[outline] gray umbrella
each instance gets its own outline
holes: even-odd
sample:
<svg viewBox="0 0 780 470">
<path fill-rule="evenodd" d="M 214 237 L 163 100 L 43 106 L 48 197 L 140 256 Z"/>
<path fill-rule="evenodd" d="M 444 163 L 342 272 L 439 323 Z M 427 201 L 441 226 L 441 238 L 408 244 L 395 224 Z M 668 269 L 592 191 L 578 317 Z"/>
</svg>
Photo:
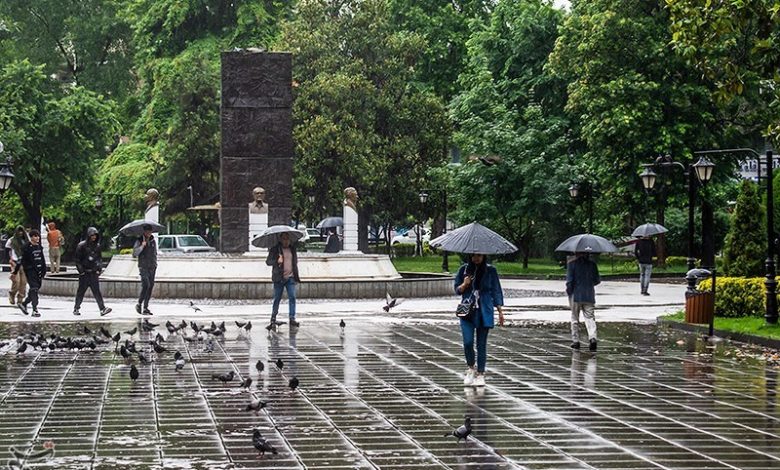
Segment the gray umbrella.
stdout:
<svg viewBox="0 0 780 470">
<path fill-rule="evenodd" d="M 579 234 L 571 237 L 567 239 L 557 247 L 555 251 L 579 253 L 608 253 L 617 252 L 618 250 L 612 242 L 600 236 L 589 234 Z"/>
<path fill-rule="evenodd" d="M 128 236 L 139 236 L 143 235 L 143 225 L 150 225 L 153 232 L 159 232 L 165 230 L 164 226 L 158 223 L 151 221 L 143 219 L 137 219 L 123 226 L 119 231 L 122 234 Z"/>
<path fill-rule="evenodd" d="M 446 251 L 469 254 L 477 254 L 492 255 L 513 253 L 519 250 L 514 245 L 499 235 L 488 228 L 481 225 L 478 223 L 474 222 L 449 232 L 431 241 L 429 246 L 438 247 Z"/>
<path fill-rule="evenodd" d="M 317 224 L 315 228 L 322 229 L 332 228 L 336 227 L 343 226 L 343 217 L 327 217 Z"/>
<path fill-rule="evenodd" d="M 263 233 L 253 239 L 252 243 L 255 247 L 264 248 L 270 248 L 275 246 L 280 243 L 280 236 L 283 232 L 289 234 L 291 243 L 295 243 L 304 236 L 303 232 L 289 226 L 283 225 L 276 225 L 270 227 L 263 231 Z"/>
<path fill-rule="evenodd" d="M 668 232 L 668 229 L 663 226 L 659 224 L 650 223 L 646 223 L 637 227 L 632 233 L 632 236 L 637 237 L 648 237 Z"/>
</svg>

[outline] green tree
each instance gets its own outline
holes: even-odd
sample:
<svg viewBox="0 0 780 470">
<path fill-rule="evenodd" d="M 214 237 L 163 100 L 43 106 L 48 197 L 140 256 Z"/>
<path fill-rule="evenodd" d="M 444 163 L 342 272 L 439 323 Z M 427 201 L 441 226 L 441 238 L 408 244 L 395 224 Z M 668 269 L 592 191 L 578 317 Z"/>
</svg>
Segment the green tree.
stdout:
<svg viewBox="0 0 780 470">
<path fill-rule="evenodd" d="M 449 122 L 441 100 L 415 83 L 415 67 L 424 55 L 425 41 L 419 34 L 398 30 L 392 22 L 386 0 L 313 0 L 299 2 L 297 18 L 285 25 L 281 48 L 295 52 L 293 76 L 297 85 L 294 109 L 294 135 L 296 143 L 295 194 L 299 207 L 308 207 L 307 195 L 315 195 L 315 207 L 327 206 L 343 199 L 342 190 L 348 186 L 356 186 L 361 198 L 360 208 L 364 221 L 380 218 L 385 222 L 403 220 L 413 208 L 419 213 L 418 190 L 425 186 L 427 170 L 444 163 L 449 139 Z"/>
<path fill-rule="evenodd" d="M 715 147 L 720 130 L 717 113 L 707 83 L 702 81 L 700 75 L 674 52 L 670 45 L 669 18 L 661 0 L 594 0 L 574 3 L 572 11 L 565 21 L 550 60 L 549 70 L 569 83 L 566 109 L 586 147 L 580 162 L 597 176 L 602 188 L 600 203 L 610 205 L 611 211 L 626 214 L 626 230 L 638 222 L 636 215 L 642 213 L 644 193 L 637 174 L 640 164 L 650 162 L 656 155 L 669 153 L 678 161 L 690 161 L 693 150 Z M 657 204 L 656 222 L 663 224 L 667 195 L 684 194 L 685 183 L 679 171 L 668 173 L 670 183 Z M 733 163 L 724 159 L 719 162 L 719 173 L 726 174 Z M 663 259 L 664 245 L 659 243 L 659 258 Z"/>
<path fill-rule="evenodd" d="M 459 78 L 458 85 L 462 90 L 451 103 L 452 114 L 458 128 L 454 141 L 468 154 L 498 156 L 501 162 L 490 167 L 467 163 L 455 170 L 451 191 L 458 208 L 456 216 L 461 222 L 480 221 L 504 234 L 520 248 L 525 266 L 537 236 L 549 229 L 549 223 L 560 213 L 556 208 L 567 196 L 564 172 L 570 168 L 565 160 L 568 146 L 566 134 L 568 124 L 562 111 L 565 95 L 564 84 L 544 72 L 544 66 L 556 40 L 558 26 L 562 20 L 562 13 L 541 0 L 513 0 L 499 3 L 485 28 L 475 32 L 468 42 L 468 60 L 465 72 Z"/>
<path fill-rule="evenodd" d="M 5 43 L 17 58 L 28 58 L 32 63 L 44 65 L 44 73 L 54 75 L 61 81 L 75 84 L 120 100 L 135 90 L 135 75 L 131 72 L 133 54 L 130 28 L 122 12 L 126 0 L 3 0 L 0 4 L 0 19 L 5 25 L 5 34 L 0 35 L 0 43 Z"/>
<path fill-rule="evenodd" d="M 780 76 L 777 72 L 780 65 L 780 3 L 775 0 L 666 0 L 671 16 L 672 43 L 677 51 L 715 84 L 714 95 L 718 103 L 727 108 L 729 123 L 746 135 L 757 130 L 777 140 L 780 135 Z"/>
<path fill-rule="evenodd" d="M 15 178 L 11 186 L 25 210 L 28 224 L 36 228 L 41 220 L 42 206 L 58 203 L 72 182 L 88 185 L 96 164 L 104 155 L 118 128 L 112 102 L 81 87 L 62 88 L 60 83 L 47 77 L 42 66 L 34 66 L 27 60 L 8 64 L 0 72 L 0 131 L 7 149 L 14 158 L 14 168 Z"/>
<path fill-rule="evenodd" d="M 741 185 L 727 235 L 724 250 L 724 269 L 729 276 L 762 276 L 764 256 L 764 227 L 763 212 L 760 207 L 760 203 L 755 184 L 745 179 Z"/>
</svg>

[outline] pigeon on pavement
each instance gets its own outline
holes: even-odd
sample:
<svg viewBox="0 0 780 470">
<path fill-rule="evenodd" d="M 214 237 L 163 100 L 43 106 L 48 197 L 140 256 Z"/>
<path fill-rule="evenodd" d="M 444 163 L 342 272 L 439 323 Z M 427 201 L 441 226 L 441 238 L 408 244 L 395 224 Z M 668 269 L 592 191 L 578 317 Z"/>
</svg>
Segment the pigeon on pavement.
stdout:
<svg viewBox="0 0 780 470">
<path fill-rule="evenodd" d="M 444 435 L 445 437 L 452 436 L 456 437 L 458 439 L 458 443 L 462 439 L 467 440 L 468 436 L 471 434 L 472 430 L 471 417 L 466 417 L 463 425 L 462 425 L 455 429 L 451 432 Z"/>
</svg>

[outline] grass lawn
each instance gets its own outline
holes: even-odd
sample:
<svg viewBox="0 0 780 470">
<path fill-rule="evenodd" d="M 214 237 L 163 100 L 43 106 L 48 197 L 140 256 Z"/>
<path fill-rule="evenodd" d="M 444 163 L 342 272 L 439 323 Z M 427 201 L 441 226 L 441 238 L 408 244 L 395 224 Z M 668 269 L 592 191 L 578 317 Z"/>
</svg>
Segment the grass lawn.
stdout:
<svg viewBox="0 0 780 470">
<path fill-rule="evenodd" d="M 493 263 L 500 274 L 507 275 L 527 274 L 544 275 L 566 275 L 563 267 L 559 266 L 554 259 L 529 259 L 528 269 L 523 269 L 521 262 L 505 262 L 501 261 Z M 431 272 L 436 273 L 441 272 L 442 256 L 410 257 L 401 257 L 393 258 L 393 263 L 398 271 L 409 272 Z M 603 257 L 599 263 L 600 274 L 638 274 L 638 268 L 632 263 L 628 263 L 623 259 L 617 259 L 613 262 L 607 257 Z M 675 266 L 666 268 L 654 268 L 655 273 L 684 273 L 688 270 L 684 267 Z M 450 271 L 454 273 L 460 265 L 459 255 L 450 255 L 449 260 Z"/>
<path fill-rule="evenodd" d="M 737 333 L 748 334 L 773 339 L 780 339 L 780 324 L 772 325 L 768 325 L 763 318 L 755 317 L 727 318 L 715 317 L 714 326 L 716 330 L 727 331 Z M 680 312 L 663 316 L 662 318 L 674 321 L 684 322 L 684 312 Z"/>
</svg>

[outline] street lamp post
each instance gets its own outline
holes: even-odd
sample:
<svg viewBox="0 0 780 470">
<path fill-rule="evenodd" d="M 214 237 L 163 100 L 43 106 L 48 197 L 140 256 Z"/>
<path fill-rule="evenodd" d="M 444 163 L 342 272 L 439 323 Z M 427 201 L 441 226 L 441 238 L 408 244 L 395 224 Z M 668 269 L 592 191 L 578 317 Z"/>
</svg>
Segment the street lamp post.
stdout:
<svg viewBox="0 0 780 470">
<path fill-rule="evenodd" d="M 98 211 L 102 210 L 104 203 L 103 198 L 108 196 L 115 198 L 116 206 L 118 210 L 119 224 L 120 228 L 124 221 L 124 199 L 122 194 L 114 193 L 98 193 L 94 199 L 94 203 L 95 207 Z"/>
<path fill-rule="evenodd" d="M 10 156 L 9 156 L 4 163 L 0 163 L 0 195 L 2 195 L 10 186 L 14 178 L 14 175 L 12 171 L 13 162 Z M 0 154 L 2 154 L 4 150 L 4 146 L 2 142 L 0 142 Z"/>
<path fill-rule="evenodd" d="M 445 190 L 441 189 L 423 189 L 419 195 L 420 201 L 422 204 L 426 204 L 429 198 L 429 193 L 437 192 L 441 194 L 443 207 L 443 218 L 444 220 L 442 234 L 447 233 L 447 219 L 448 215 L 447 206 L 447 195 Z M 448 251 L 443 251 L 442 268 L 442 272 L 449 272 L 448 255 Z"/>
<path fill-rule="evenodd" d="M 584 181 L 585 191 L 587 195 L 588 213 L 588 233 L 593 233 L 593 184 L 589 181 Z M 581 183 L 574 183 L 569 186 L 568 190 L 570 195 L 572 199 L 576 199 L 582 191 Z"/>
<path fill-rule="evenodd" d="M 667 154 L 666 156 L 659 156 L 653 164 L 648 164 L 644 165 L 644 170 L 640 175 L 644 188 L 649 191 L 653 189 L 657 179 L 657 174 L 653 171 L 653 167 L 667 168 L 674 167 L 680 168 L 687 180 L 688 198 L 688 250 L 687 264 L 688 270 L 695 269 L 694 240 L 695 200 L 697 179 L 702 186 L 706 184 L 711 178 L 714 167 L 713 163 L 703 156 L 695 163 L 686 166 L 679 162 L 673 160 L 671 156 Z"/>
<path fill-rule="evenodd" d="M 776 280 L 775 249 L 774 216 L 773 205 L 773 150 L 766 150 L 766 194 L 767 198 L 766 205 L 767 251 L 767 257 L 765 261 L 766 274 L 765 285 L 765 293 L 766 297 L 765 306 L 765 321 L 769 324 L 778 324 L 777 284 Z M 736 148 L 732 149 L 699 151 L 694 153 L 698 155 L 725 154 L 749 154 L 753 156 L 757 159 L 759 171 L 761 164 L 761 154 L 752 149 L 748 148 Z"/>
</svg>

